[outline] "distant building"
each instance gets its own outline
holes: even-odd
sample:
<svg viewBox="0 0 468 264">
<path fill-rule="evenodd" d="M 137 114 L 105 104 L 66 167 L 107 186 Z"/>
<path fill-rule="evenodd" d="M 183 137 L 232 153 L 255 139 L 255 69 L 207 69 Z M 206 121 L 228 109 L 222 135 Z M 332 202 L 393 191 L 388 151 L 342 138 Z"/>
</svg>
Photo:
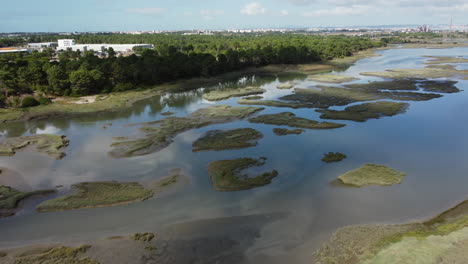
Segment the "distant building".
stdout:
<svg viewBox="0 0 468 264">
<path fill-rule="evenodd" d="M 116 52 L 122 52 L 120 53 L 131 51 L 136 47 L 147 48 L 153 48 L 154 46 L 150 44 L 76 44 L 74 39 L 58 39 L 58 45 L 57 50 L 65 50 L 70 49 L 74 51 L 89 51 L 94 50 L 92 51 L 99 52 L 103 50 L 111 48 Z"/>
<path fill-rule="evenodd" d="M 28 43 L 28 47 L 31 48 L 37 49 L 46 48 L 53 48 L 58 46 L 58 43 L 56 42 L 45 42 L 41 43 Z"/>
</svg>

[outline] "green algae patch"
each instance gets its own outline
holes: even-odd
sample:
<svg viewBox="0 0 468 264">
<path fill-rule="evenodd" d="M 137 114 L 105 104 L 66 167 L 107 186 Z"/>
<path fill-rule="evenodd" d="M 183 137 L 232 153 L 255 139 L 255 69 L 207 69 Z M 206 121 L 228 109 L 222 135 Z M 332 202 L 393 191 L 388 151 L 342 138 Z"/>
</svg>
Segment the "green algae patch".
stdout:
<svg viewBox="0 0 468 264">
<path fill-rule="evenodd" d="M 243 88 L 230 89 L 222 90 L 217 90 L 209 92 L 203 95 L 203 98 L 209 101 L 218 101 L 227 99 L 233 97 L 239 97 L 251 95 L 262 94 L 266 91 L 265 90 L 261 88 L 257 87 L 247 87 Z"/>
<path fill-rule="evenodd" d="M 69 195 L 46 201 L 40 204 L 37 208 L 38 211 L 43 212 L 70 210 L 84 208 L 89 208 L 113 206 L 132 203 L 145 200 L 153 196 L 153 191 L 144 188 L 138 183 L 131 182 L 129 183 L 107 182 L 86 182 L 73 185 L 75 192 Z"/>
<path fill-rule="evenodd" d="M 66 154 L 62 151 L 69 143 L 65 136 L 61 135 L 40 134 L 38 135 L 17 137 L 7 138 L 1 141 L 0 142 L 0 156 L 11 156 L 15 155 L 17 151 L 33 151 L 46 154 L 56 159 L 62 159 Z"/>
<path fill-rule="evenodd" d="M 396 184 L 400 184 L 406 175 L 405 173 L 397 171 L 383 165 L 371 164 L 365 164 L 365 165 L 357 169 L 348 172 L 338 177 L 338 178 L 343 184 L 352 186 L 357 187 L 361 187 L 370 185 L 389 186 Z"/>
<path fill-rule="evenodd" d="M 320 249 L 314 253 L 312 263 L 322 263 L 326 264 L 339 263 L 356 264 L 361 263 L 406 263 L 410 264 L 443 263 L 465 263 L 468 256 L 466 248 L 468 244 L 468 200 L 427 221 L 396 225 L 374 225 L 352 226 L 341 228 L 331 237 L 330 241 L 322 245 Z"/>
<path fill-rule="evenodd" d="M 279 136 L 294 135 L 299 135 L 306 131 L 302 129 L 295 129 L 277 128 L 273 128 L 273 131 L 275 135 Z"/>
<path fill-rule="evenodd" d="M 362 122 L 366 121 L 370 119 L 376 119 L 380 118 L 384 116 L 392 116 L 406 112 L 406 110 L 410 105 L 406 103 L 400 103 L 384 101 L 378 101 L 380 102 L 366 103 L 362 104 L 348 107 L 343 111 L 331 110 L 315 110 L 320 113 L 321 113 L 320 118 L 324 119 L 345 120 L 350 120 L 358 122 Z"/>
<path fill-rule="evenodd" d="M 354 81 L 359 79 L 354 77 L 342 75 L 328 74 L 321 74 L 319 75 L 312 75 L 308 76 L 308 80 L 313 81 L 327 83 L 333 83 L 337 84 Z"/>
<path fill-rule="evenodd" d="M 5 217 L 12 216 L 14 215 L 19 203 L 24 200 L 33 196 L 41 196 L 50 194 L 55 192 L 55 190 L 43 190 L 28 192 L 22 192 L 7 186 L 0 185 L 0 218 Z"/>
<path fill-rule="evenodd" d="M 294 86 L 294 84 L 290 83 L 280 83 L 282 84 L 278 84 L 277 87 L 279 89 L 292 89 Z"/>
<path fill-rule="evenodd" d="M 289 112 L 281 112 L 283 113 L 274 114 L 262 115 L 254 117 L 249 119 L 249 122 L 253 123 L 257 123 L 273 125 L 283 125 L 293 127 L 312 129 L 332 129 L 339 128 L 345 126 L 344 124 L 340 124 L 328 122 L 319 122 L 312 120 L 304 118 L 296 117 L 293 113 Z"/>
<path fill-rule="evenodd" d="M 155 238 L 155 234 L 153 233 L 148 232 L 144 233 L 135 233 L 131 235 L 131 239 L 132 239 L 136 241 L 149 242 Z"/>
<path fill-rule="evenodd" d="M 338 162 L 348 157 L 344 154 L 339 152 L 335 153 L 334 152 L 330 152 L 325 154 L 324 155 L 321 160 L 324 162 L 329 163 Z"/>
<path fill-rule="evenodd" d="M 468 59 L 466 59 L 462 57 L 455 57 L 437 56 L 423 56 L 430 59 L 424 64 L 445 64 L 449 63 L 453 64 L 464 63 L 468 63 Z"/>
<path fill-rule="evenodd" d="M 13 264 L 35 264 L 39 263 L 50 264 L 98 264 L 100 263 L 88 257 L 83 256 L 88 250 L 91 246 L 87 245 L 83 245 L 76 248 L 62 246 L 49 249 L 43 252 L 32 254 L 27 254 L 15 257 Z"/>
<path fill-rule="evenodd" d="M 146 134 L 141 138 L 133 140 L 115 142 L 110 146 L 114 148 L 109 154 L 115 158 L 120 158 L 138 156 L 144 155 L 159 151 L 165 148 L 171 144 L 175 136 L 181 133 L 192 129 L 199 128 L 214 124 L 231 122 L 237 120 L 242 119 L 259 111 L 263 110 L 263 108 L 251 107 L 234 107 L 223 105 L 219 105 L 197 110 L 187 117 L 168 117 L 155 122 L 145 123 L 145 126 L 139 129 Z"/>
<path fill-rule="evenodd" d="M 263 137 L 261 133 L 251 128 L 240 128 L 242 129 L 237 129 L 225 131 L 217 130 L 207 132 L 206 134 L 197 140 L 192 144 L 194 152 L 208 150 L 218 150 L 236 149 L 252 147 L 258 145 L 257 141 Z"/>
<path fill-rule="evenodd" d="M 278 171 L 274 170 L 270 172 L 266 172 L 256 176 L 250 176 L 242 173 L 243 170 L 253 167 L 264 166 L 266 159 L 264 158 L 257 159 L 249 158 L 238 158 L 240 159 L 215 161 L 210 163 L 208 167 L 208 171 L 214 188 L 219 191 L 234 191 L 250 189 L 263 186 L 271 183 L 272 179 L 278 175 Z"/>
</svg>

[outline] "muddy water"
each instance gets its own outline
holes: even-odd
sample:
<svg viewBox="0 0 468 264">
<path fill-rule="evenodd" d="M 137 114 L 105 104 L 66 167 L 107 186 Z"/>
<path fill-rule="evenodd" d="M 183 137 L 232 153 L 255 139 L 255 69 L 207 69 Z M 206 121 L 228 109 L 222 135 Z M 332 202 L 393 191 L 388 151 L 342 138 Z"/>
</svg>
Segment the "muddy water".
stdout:
<svg viewBox="0 0 468 264">
<path fill-rule="evenodd" d="M 182 133 L 175 138 L 175 142 L 162 151 L 141 157 L 115 160 L 108 156 L 112 137 L 138 135 L 137 129 L 127 124 L 152 121 L 164 118 L 160 113 L 170 111 L 177 116 L 184 116 L 198 109 L 217 104 L 236 105 L 236 98 L 214 103 L 201 99 L 203 92 L 224 86 L 260 85 L 268 91 L 263 95 L 265 99 L 274 99 L 293 91 L 277 89 L 278 76 L 268 75 L 229 80 L 214 87 L 202 87 L 195 91 L 147 99 L 124 111 L 90 116 L 8 124 L 0 129 L 3 137 L 43 133 L 66 134 L 71 142 L 64 159 L 57 161 L 43 155 L 31 153 L 19 153 L 13 157 L 0 157 L 0 167 L 6 167 L 15 172 L 7 177 L 0 174 L 0 183 L 24 190 L 62 186 L 59 190 L 66 192 L 71 184 L 86 181 L 111 180 L 148 182 L 164 176 L 173 168 L 182 168 L 191 178 L 191 184 L 181 191 L 155 199 L 123 206 L 50 213 L 38 213 L 33 210 L 40 200 L 29 201 L 23 205 L 24 209 L 14 217 L 0 220 L 0 247 L 11 247 L 34 243 L 92 241 L 99 238 L 141 231 L 162 231 L 177 223 L 188 223 L 199 220 L 280 213 L 282 217 L 256 226 L 255 238 L 242 253 L 252 263 L 271 262 L 284 263 L 285 259 L 299 263 L 306 263 L 312 251 L 338 227 L 347 225 L 373 223 L 396 223 L 429 217 L 467 198 L 468 174 L 468 125 L 466 114 L 468 94 L 464 91 L 427 102 L 411 102 L 408 113 L 363 123 L 340 121 L 348 126 L 334 130 L 309 130 L 301 135 L 278 137 L 272 133 L 273 126 L 254 124 L 243 121 L 211 126 Z M 252 190 L 233 192 L 217 192 L 212 188 L 207 172 L 207 164 L 214 160 L 261 156 L 268 157 L 266 168 L 276 168 L 280 174 L 270 185 Z M 468 56 L 468 48 L 448 49 L 395 49 L 378 52 L 383 56 L 361 60 L 346 71 L 338 73 L 361 78 L 351 83 L 374 81 L 381 78 L 360 76 L 360 72 L 400 68 L 423 68 L 424 55 L 443 56 Z M 243 127 L 255 128 L 265 134 L 257 147 L 238 150 L 192 153 L 190 144 L 205 132 L 214 129 L 230 129 Z M 369 162 L 383 164 L 408 174 L 402 185 L 388 187 L 345 188 L 330 184 L 338 175 Z M 266 108 L 262 114 L 290 111 L 298 116 L 319 120 L 318 114 L 311 109 Z M 326 164 L 320 161 L 322 154 L 331 151 L 340 151 L 349 157 L 340 163 Z M 307 88 L 320 84 L 297 76 L 281 76 L 282 81 L 288 78 L 297 82 L 296 87 Z M 212 233 L 230 235 L 235 221 L 231 221 L 229 226 L 214 225 Z M 468 90 L 468 81 L 459 80 L 458 88 Z M 458 69 L 466 69 L 468 65 L 458 64 Z M 103 129 L 103 125 L 110 123 L 110 127 Z M 205 228 L 206 236 L 211 232 Z"/>
</svg>

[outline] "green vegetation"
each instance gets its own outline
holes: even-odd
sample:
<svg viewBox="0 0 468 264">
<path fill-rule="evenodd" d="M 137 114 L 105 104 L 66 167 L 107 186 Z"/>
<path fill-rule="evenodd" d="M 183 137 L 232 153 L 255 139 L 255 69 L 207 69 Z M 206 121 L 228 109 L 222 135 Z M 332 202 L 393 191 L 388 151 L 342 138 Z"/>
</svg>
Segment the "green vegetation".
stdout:
<svg viewBox="0 0 468 264">
<path fill-rule="evenodd" d="M 87 245 L 83 245 L 76 248 L 61 246 L 46 250 L 46 251 L 34 254 L 24 254 L 15 257 L 14 264 L 36 264 L 38 263 L 51 264 L 100 264 L 96 261 L 87 257 L 82 256 L 91 246 Z"/>
<path fill-rule="evenodd" d="M 109 153 L 112 157 L 119 158 L 144 155 L 158 151 L 166 147 L 171 144 L 175 136 L 190 129 L 198 128 L 219 123 L 225 123 L 244 118 L 264 109 L 263 108 L 249 107 L 234 107 L 223 105 L 214 106 L 198 110 L 187 117 L 168 117 L 158 121 L 147 123 L 148 126 L 142 127 L 141 130 L 145 133 L 144 137 L 139 139 L 126 141 L 120 141 L 112 144 L 113 150 Z"/>
<path fill-rule="evenodd" d="M 224 100 L 233 97 L 238 97 L 252 95 L 261 94 L 265 92 L 265 90 L 261 88 L 257 87 L 247 87 L 243 88 L 230 89 L 222 90 L 217 90 L 206 93 L 203 96 L 204 99 L 211 101 L 215 101 Z"/>
<path fill-rule="evenodd" d="M 241 99 L 237 101 L 238 104 L 247 105 L 258 105 L 262 106 L 279 107 L 294 108 L 292 109 L 303 108 L 314 108 L 317 106 L 313 104 L 302 103 L 288 102 L 269 100 L 259 100 L 251 99 L 253 100 L 247 99 Z"/>
<path fill-rule="evenodd" d="M 250 97 L 245 97 L 241 99 L 243 100 L 259 100 L 264 98 L 261 96 L 248 96 Z"/>
<path fill-rule="evenodd" d="M 277 85 L 277 88 L 280 89 L 292 89 L 294 86 L 294 84 L 290 83 L 281 83 Z"/>
<path fill-rule="evenodd" d="M 7 138 L 1 141 L 0 142 L 0 156 L 10 156 L 15 155 L 16 151 L 26 150 L 35 151 L 40 153 L 44 153 L 56 159 L 62 159 L 66 154 L 62 151 L 69 143 L 65 136 L 61 135 L 40 134 L 38 135 Z M 34 145 L 34 148 L 29 147 Z"/>
<path fill-rule="evenodd" d="M 353 226 L 341 228 L 334 234 L 329 242 L 324 244 L 314 255 L 312 262 L 328 264 L 337 263 L 351 264 L 368 263 L 393 263 L 396 259 L 400 263 L 416 264 L 439 263 L 447 264 L 452 263 L 464 263 L 468 256 L 466 249 L 468 241 L 468 200 L 432 219 L 421 223 L 412 223 L 397 225 L 375 225 Z"/>
<path fill-rule="evenodd" d="M 210 163 L 208 167 L 208 171 L 214 188 L 219 191 L 235 191 L 255 188 L 263 186 L 271 183 L 272 179 L 278 175 L 278 171 L 274 170 L 270 172 L 266 172 L 257 176 L 252 177 L 245 174 L 241 174 L 241 171 L 251 167 L 258 167 L 265 164 L 266 158 L 255 159 L 249 158 L 238 158 L 240 159 L 215 161 Z"/>
<path fill-rule="evenodd" d="M 73 35 L 78 43 L 154 43 L 155 49 L 138 50 L 132 56 L 118 56 L 111 50 L 107 50 L 103 58 L 96 56 L 93 51 L 80 52 L 64 51 L 57 54 L 51 49 L 30 54 L 1 54 L 0 59 L 0 107 L 19 107 L 10 103 L 24 94 L 41 93 L 45 95 L 64 96 L 80 96 L 129 90 L 184 79 L 213 76 L 250 67 L 256 67 L 274 64 L 294 64 L 326 61 L 335 58 L 344 58 L 369 48 L 384 46 L 385 43 L 361 37 L 301 35 L 297 34 L 238 35 L 222 36 L 183 36 L 175 34 L 148 34 L 135 36 L 118 34 L 92 35 Z"/>
<path fill-rule="evenodd" d="M 338 84 L 346 82 L 350 82 L 355 80 L 359 80 L 357 78 L 348 76 L 341 75 L 327 74 L 321 74 L 317 75 L 310 75 L 308 78 L 308 80 L 319 82 L 328 83 L 334 83 Z"/>
<path fill-rule="evenodd" d="M 193 151 L 212 150 L 217 150 L 236 149 L 243 148 L 252 147 L 257 145 L 257 141 L 263 137 L 261 133 L 253 129 L 249 128 L 240 128 L 242 129 L 237 129 L 225 131 L 216 130 L 210 131 L 200 138 L 193 143 Z"/>
<path fill-rule="evenodd" d="M 283 125 L 293 127 L 313 129 L 331 129 L 340 128 L 346 125 L 341 124 L 326 122 L 321 123 L 316 121 L 303 118 L 297 117 L 291 112 L 281 112 L 283 113 L 274 114 L 262 115 L 255 117 L 249 119 L 249 122 L 254 123 L 259 123 L 273 125 Z"/>
<path fill-rule="evenodd" d="M 156 234 L 147 232 L 148 233 L 135 233 L 131 235 L 131 238 L 136 241 L 149 242 L 156 236 L 154 235 Z"/>
<path fill-rule="evenodd" d="M 378 77 L 395 79 L 408 78 L 444 78 L 457 77 L 468 78 L 468 70 L 458 70 L 454 68 L 436 67 L 427 67 L 422 69 L 395 69 L 387 70 L 383 72 L 366 72 L 360 73 L 361 75 Z"/>
<path fill-rule="evenodd" d="M 348 172 L 338 177 L 339 180 L 344 184 L 356 187 L 361 187 L 371 185 L 390 186 L 396 184 L 400 184 L 404 178 L 406 174 L 392 169 L 382 165 L 372 164 L 365 164 L 365 165 L 357 169 Z"/>
<path fill-rule="evenodd" d="M 140 184 L 132 182 L 128 183 L 108 182 L 86 182 L 73 185 L 75 192 L 63 197 L 61 197 L 43 202 L 37 207 L 38 211 L 45 212 L 77 209 L 82 208 L 87 208 L 112 206 L 131 203 L 145 200 L 153 196 L 153 192 L 142 187 Z"/>
<path fill-rule="evenodd" d="M 275 135 L 280 136 L 290 135 L 292 134 L 299 135 L 306 131 L 302 129 L 295 129 L 277 128 L 273 128 L 273 131 Z"/>
<path fill-rule="evenodd" d="M 330 152 L 325 154 L 321 160 L 324 162 L 329 163 L 342 161 L 344 159 L 348 157 L 344 154 L 338 152 L 336 153 Z"/>
<path fill-rule="evenodd" d="M 0 185 L 0 218 L 5 217 L 12 216 L 14 215 L 19 203 L 24 200 L 30 197 L 40 195 L 45 195 L 50 194 L 55 192 L 55 190 L 42 190 L 38 191 L 26 192 L 19 191 L 10 187 Z"/>
<path fill-rule="evenodd" d="M 393 116 L 399 114 L 404 113 L 409 106 L 407 103 L 399 103 L 384 101 L 377 101 L 379 102 L 368 103 L 352 106 L 346 108 L 342 111 L 330 110 L 315 110 L 321 114 L 320 118 L 324 119 L 345 120 L 350 120 L 358 122 L 363 122 L 373 118 L 377 119 L 383 116 Z"/>
<path fill-rule="evenodd" d="M 441 64 L 450 63 L 454 64 L 459 63 L 468 63 L 468 59 L 466 59 L 462 57 L 453 57 L 435 56 L 425 56 L 425 57 L 430 59 L 424 64 Z"/>
<path fill-rule="evenodd" d="M 428 92 L 447 93 L 457 93 L 461 91 L 454 85 L 458 83 L 457 81 L 436 81 L 426 80 L 420 84 L 421 88 Z"/>
</svg>

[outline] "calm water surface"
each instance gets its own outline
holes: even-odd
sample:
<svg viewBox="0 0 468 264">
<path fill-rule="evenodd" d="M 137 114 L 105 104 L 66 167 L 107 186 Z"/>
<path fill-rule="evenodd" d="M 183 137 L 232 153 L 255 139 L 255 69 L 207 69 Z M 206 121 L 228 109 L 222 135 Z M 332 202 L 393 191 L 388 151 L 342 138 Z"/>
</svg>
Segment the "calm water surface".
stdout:
<svg viewBox="0 0 468 264">
<path fill-rule="evenodd" d="M 266 89 L 264 99 L 273 99 L 292 92 L 275 88 L 279 82 L 277 76 L 247 76 L 238 80 L 229 80 L 215 87 L 202 87 L 196 91 L 151 98 L 140 102 L 130 109 L 115 113 L 108 113 L 85 117 L 64 118 L 9 124 L 1 128 L 2 137 L 7 137 L 41 133 L 66 134 L 71 142 L 64 159 L 57 161 L 43 155 L 31 153 L 19 153 L 13 157 L 0 157 L 0 167 L 6 167 L 19 173 L 21 177 L 0 178 L 0 183 L 25 190 L 61 186 L 64 191 L 77 182 L 110 180 L 148 182 L 164 176 L 173 168 L 182 168 L 191 178 L 192 184 L 180 191 L 160 198 L 123 206 L 50 213 L 36 213 L 33 209 L 41 200 L 30 201 L 25 204 L 26 209 L 13 218 L 0 219 L 0 247 L 20 246 L 29 243 L 86 241 L 109 236 L 141 231 L 160 230 L 174 223 L 213 218 L 270 213 L 287 213 L 287 216 L 264 227 L 253 245 L 246 253 L 253 257 L 261 255 L 294 255 L 299 261 L 304 258 L 337 228 L 346 225 L 373 223 L 397 223 L 429 217 L 467 198 L 468 174 L 468 120 L 467 116 L 468 96 L 466 92 L 445 95 L 441 98 L 425 102 L 412 102 L 406 114 L 360 123 L 341 121 L 348 126 L 334 130 L 310 130 L 299 136 L 278 137 L 273 134 L 272 126 L 253 124 L 243 121 L 211 126 L 182 133 L 176 137 L 174 143 L 162 151 L 145 156 L 125 159 L 113 159 L 108 156 L 112 137 L 138 135 L 138 129 L 127 124 L 151 121 L 163 118 L 159 113 L 167 111 L 176 112 L 176 116 L 184 116 L 196 110 L 216 104 L 200 98 L 204 91 L 224 86 L 259 84 Z M 270 185 L 252 190 L 233 192 L 217 192 L 212 188 L 207 172 L 207 164 L 215 160 L 267 156 L 266 169 L 276 168 L 280 173 Z M 455 56 L 468 56 L 468 48 L 448 49 L 399 49 L 379 51 L 382 56 L 361 60 L 342 74 L 360 77 L 358 83 L 379 80 L 380 78 L 360 76 L 360 72 L 385 70 L 395 68 L 424 68 L 424 55 Z M 239 150 L 191 153 L 191 143 L 206 131 L 230 128 L 253 127 L 265 135 L 257 147 Z M 338 175 L 369 162 L 383 164 L 408 174 L 402 185 L 387 187 L 345 188 L 330 184 Z M 298 116 L 318 120 L 318 114 L 312 109 L 266 108 L 262 114 L 290 111 Z M 349 157 L 341 163 L 327 164 L 320 162 L 323 153 L 331 151 L 343 152 Z M 318 84 L 296 76 L 297 87 L 308 88 Z M 461 89 L 468 90 L 468 81 L 461 81 L 456 85 Z M 215 103 L 236 105 L 236 98 Z M 112 127 L 105 130 L 101 126 L 112 122 Z M 467 64 L 458 64 L 458 69 L 467 69 Z M 280 76 L 282 81 L 289 77 Z"/>
</svg>

